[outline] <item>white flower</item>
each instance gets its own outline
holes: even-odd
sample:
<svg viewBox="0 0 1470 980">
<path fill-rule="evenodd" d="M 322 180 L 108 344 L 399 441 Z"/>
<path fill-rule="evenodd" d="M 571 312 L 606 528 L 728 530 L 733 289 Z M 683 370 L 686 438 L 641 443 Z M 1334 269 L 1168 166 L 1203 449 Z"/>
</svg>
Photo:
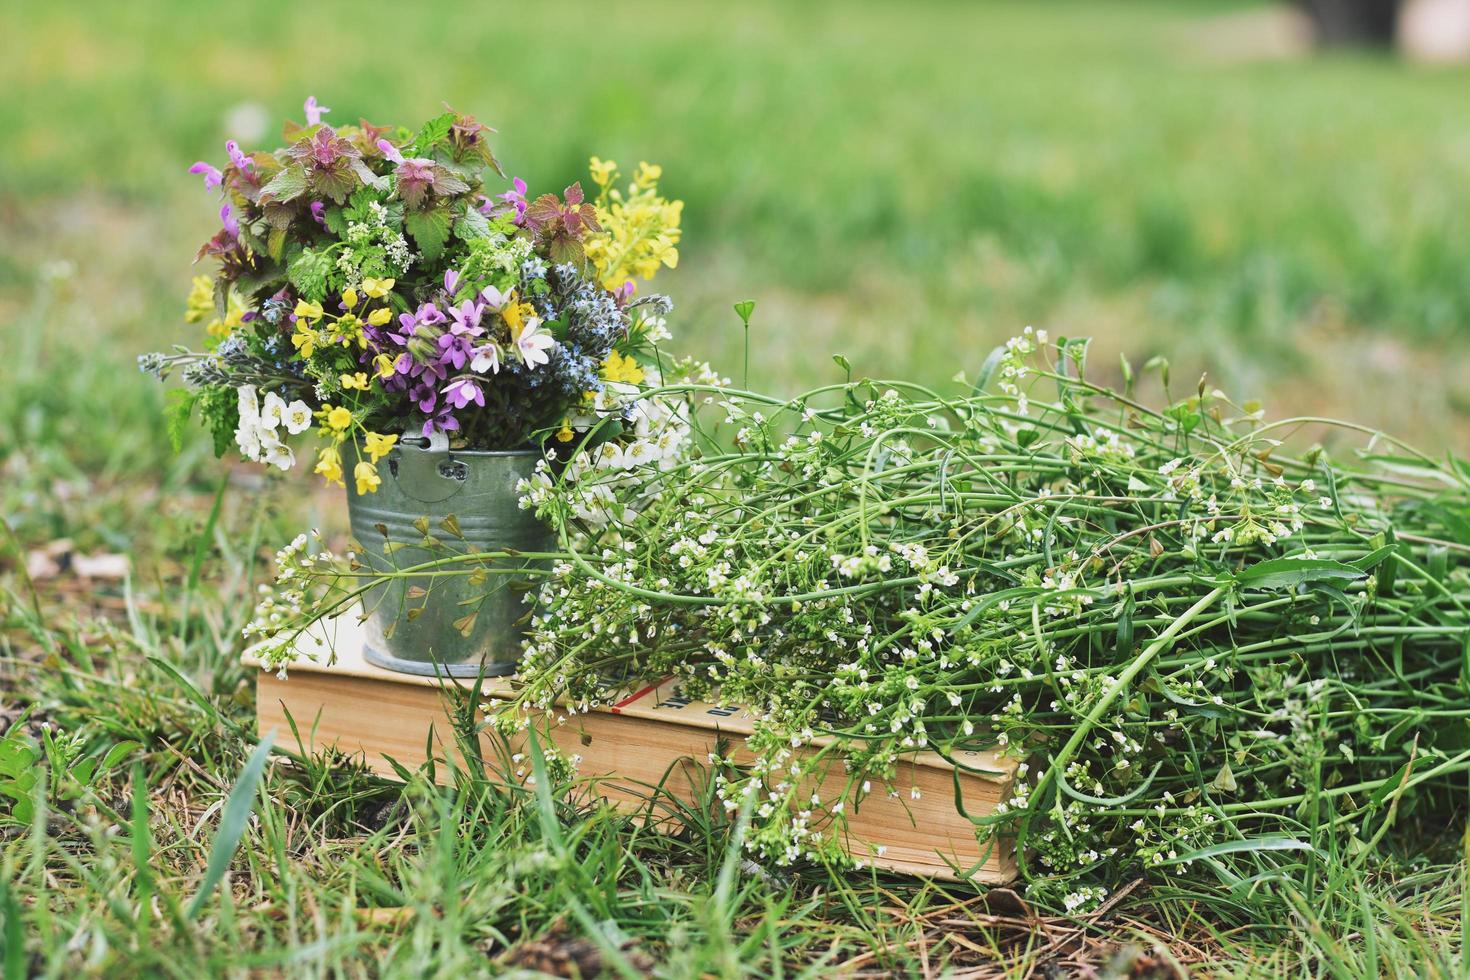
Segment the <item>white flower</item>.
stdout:
<svg viewBox="0 0 1470 980">
<path fill-rule="evenodd" d="M 259 434 L 260 450 L 259 460 L 274 466 L 283 471 L 290 469 L 295 463 L 294 451 L 276 436 L 274 430 L 262 429 Z"/>
<path fill-rule="evenodd" d="M 298 434 L 310 427 L 312 420 L 312 412 L 310 408 L 303 400 L 298 399 L 293 401 L 284 408 L 282 415 L 282 420 L 288 432 L 292 434 Z"/>
<path fill-rule="evenodd" d="M 481 293 L 481 299 L 490 310 L 497 312 L 501 310 L 508 304 L 511 294 L 501 292 L 492 285 L 484 288 Z"/>
<path fill-rule="evenodd" d="M 527 367 L 533 368 L 539 365 L 549 363 L 549 356 L 545 351 L 556 343 L 550 335 L 540 331 L 541 319 L 533 316 L 527 319 L 519 335 L 515 340 L 518 353 Z"/>
<path fill-rule="evenodd" d="M 260 418 L 259 405 L 255 386 L 246 385 L 238 389 L 238 407 L 239 421 L 235 435 L 237 445 L 245 457 L 254 460 L 259 459 L 261 449 L 259 432 L 260 428 Z"/>
<path fill-rule="evenodd" d="M 500 351 L 498 345 L 490 343 L 475 350 L 473 358 L 470 363 L 470 368 L 473 372 L 484 374 L 487 370 L 493 373 L 498 373 L 500 369 Z M 493 288 L 487 286 L 487 291 Z"/>
<path fill-rule="evenodd" d="M 283 398 L 273 391 L 267 393 L 263 401 L 260 412 L 260 420 L 263 428 L 273 430 L 284 422 L 287 406 Z"/>
</svg>

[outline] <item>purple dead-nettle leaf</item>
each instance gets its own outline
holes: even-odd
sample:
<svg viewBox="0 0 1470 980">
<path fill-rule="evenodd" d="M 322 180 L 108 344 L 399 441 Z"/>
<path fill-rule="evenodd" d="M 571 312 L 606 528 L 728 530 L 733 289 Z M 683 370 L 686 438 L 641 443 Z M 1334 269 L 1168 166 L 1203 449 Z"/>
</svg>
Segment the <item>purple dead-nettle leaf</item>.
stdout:
<svg viewBox="0 0 1470 980">
<path fill-rule="evenodd" d="M 304 109 L 307 126 L 319 125 L 322 121 L 322 115 L 331 111 L 330 108 L 319 105 L 315 96 L 310 96 L 305 100 Z"/>
<path fill-rule="evenodd" d="M 534 231 L 557 233 L 565 233 L 568 237 L 579 239 L 588 231 L 601 231 L 594 206 L 585 202 L 579 182 L 567 187 L 564 193 L 565 203 L 553 194 L 544 194 L 528 205 L 525 215 L 525 224 Z"/>
<path fill-rule="evenodd" d="M 431 160 L 420 158 L 408 158 L 396 168 L 398 196 L 411 208 L 417 208 L 432 188 L 436 177 L 436 168 Z"/>
<path fill-rule="evenodd" d="M 205 189 L 211 189 L 222 185 L 223 176 L 222 171 L 205 161 L 198 161 L 189 168 L 189 172 L 193 174 L 203 174 Z"/>
<path fill-rule="evenodd" d="M 364 183 L 377 185 L 379 178 L 371 172 L 361 160 L 361 151 L 348 139 L 338 136 L 331 127 L 323 124 L 310 135 L 299 140 L 288 148 L 287 154 L 305 169 L 309 188 L 315 195 L 328 197 L 341 205 L 356 187 Z"/>
<path fill-rule="evenodd" d="M 450 129 L 449 138 L 456 160 L 462 161 L 468 156 L 477 157 L 503 177 L 503 170 L 491 151 L 485 135 L 496 131 L 476 121 L 472 115 L 458 115 Z"/>
</svg>

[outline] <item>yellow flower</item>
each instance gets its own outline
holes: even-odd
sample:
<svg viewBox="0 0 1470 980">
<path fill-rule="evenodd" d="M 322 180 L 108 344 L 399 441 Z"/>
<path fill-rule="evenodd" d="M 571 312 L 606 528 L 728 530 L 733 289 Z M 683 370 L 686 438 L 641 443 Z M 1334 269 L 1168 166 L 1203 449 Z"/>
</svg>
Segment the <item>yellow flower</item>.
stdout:
<svg viewBox="0 0 1470 980">
<path fill-rule="evenodd" d="M 332 429 L 339 432 L 343 431 L 351 424 L 353 420 L 351 411 L 342 405 L 324 410 L 326 424 Z"/>
<path fill-rule="evenodd" d="M 381 326 L 389 322 L 392 317 L 392 312 L 390 308 L 384 307 L 370 313 L 366 321 L 373 326 Z"/>
<path fill-rule="evenodd" d="M 293 312 L 299 318 L 307 320 L 309 322 L 313 322 L 321 318 L 324 314 L 323 309 L 319 303 L 302 300 L 298 300 Z"/>
<path fill-rule="evenodd" d="M 604 161 L 594 155 L 590 161 L 589 168 L 593 181 L 600 186 L 605 187 L 612 181 L 617 170 L 617 164 L 613 161 Z"/>
<path fill-rule="evenodd" d="M 362 329 L 362 321 L 350 313 L 345 313 L 336 321 L 336 327 L 338 338 L 343 346 L 349 345 L 355 340 L 361 347 L 365 348 L 367 344 L 367 339 Z"/>
<path fill-rule="evenodd" d="M 316 344 L 320 341 L 316 331 L 303 327 L 298 327 L 297 331 L 291 336 L 291 341 L 302 357 L 309 358 L 313 355 Z"/>
<path fill-rule="evenodd" d="M 373 278 L 365 278 L 361 284 L 364 293 L 368 296 L 374 298 L 383 298 L 394 287 L 396 280 L 392 278 L 377 279 Z"/>
<path fill-rule="evenodd" d="M 374 360 L 374 365 L 377 375 L 380 379 L 385 380 L 392 378 L 395 372 L 394 359 L 386 354 L 378 354 Z"/>
<path fill-rule="evenodd" d="M 355 465 L 353 473 L 356 484 L 356 493 L 362 495 L 373 492 L 380 486 L 381 481 L 376 468 L 371 462 L 361 461 Z"/>
<path fill-rule="evenodd" d="M 635 185 L 640 189 L 654 187 L 662 174 L 662 166 L 651 164 L 640 160 L 639 169 L 634 179 Z"/>
<path fill-rule="evenodd" d="M 569 424 L 564 421 L 563 426 L 554 434 L 558 441 L 565 442 L 571 441 L 575 435 Z"/>
<path fill-rule="evenodd" d="M 186 302 L 185 322 L 190 323 L 200 322 L 211 316 L 215 311 L 212 280 L 207 275 L 193 276 L 190 292 Z"/>
<path fill-rule="evenodd" d="M 676 267 L 678 259 L 677 245 L 680 239 L 683 202 L 667 200 L 659 195 L 657 183 L 663 173 L 661 167 L 643 161 L 633 182 L 624 189 L 608 185 L 595 204 L 601 232 L 587 236 L 584 242 L 587 257 L 596 269 L 603 286 L 617 290 L 634 277 L 651 279 L 661 267 Z"/>
<path fill-rule="evenodd" d="M 345 373 L 340 376 L 340 381 L 341 385 L 344 389 L 355 390 L 367 390 L 369 386 L 369 381 L 367 376 L 363 371 L 349 374 Z"/>
<path fill-rule="evenodd" d="M 324 447 L 320 452 L 314 472 L 320 475 L 329 483 L 335 483 L 339 486 L 344 486 L 340 455 L 339 451 L 334 447 Z"/>
<path fill-rule="evenodd" d="M 641 366 L 631 356 L 621 355 L 616 351 L 611 351 L 601 367 L 600 374 L 603 380 L 610 382 L 620 382 L 632 384 L 640 384 L 644 379 L 645 375 Z"/>
<path fill-rule="evenodd" d="M 510 336 L 512 341 L 518 340 L 527 320 L 535 315 L 535 308 L 529 303 L 511 301 L 500 314 L 510 330 Z"/>
<path fill-rule="evenodd" d="M 365 437 L 365 449 L 374 464 L 392 450 L 398 439 L 396 434 L 383 435 L 376 433 L 368 432 Z"/>
<path fill-rule="evenodd" d="M 359 298 L 356 289 L 350 286 L 342 292 L 342 301 L 346 308 L 350 310 L 356 306 Z"/>
</svg>

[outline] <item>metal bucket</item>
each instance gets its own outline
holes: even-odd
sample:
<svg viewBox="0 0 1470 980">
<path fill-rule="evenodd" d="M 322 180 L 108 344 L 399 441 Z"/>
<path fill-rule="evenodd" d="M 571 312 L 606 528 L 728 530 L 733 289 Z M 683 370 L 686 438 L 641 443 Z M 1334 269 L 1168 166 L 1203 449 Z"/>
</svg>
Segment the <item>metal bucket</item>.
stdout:
<svg viewBox="0 0 1470 980">
<path fill-rule="evenodd" d="M 388 572 L 458 555 L 495 551 L 548 552 L 555 542 L 551 531 L 518 504 L 517 481 L 531 475 L 541 454 L 534 451 L 451 451 L 441 437 L 431 444 L 405 439 L 378 467 L 383 482 L 375 492 L 359 496 L 348 480 L 348 507 L 352 535 L 363 549 L 360 560 L 375 572 Z M 472 563 L 455 563 L 449 569 L 462 574 L 435 577 L 427 573 L 384 579 L 364 595 L 365 657 L 372 664 L 395 671 L 429 676 L 498 676 L 514 673 L 524 635 L 528 586 L 536 582 L 535 574 L 518 575 L 506 570 L 546 568 L 546 560 L 503 558 L 485 561 L 486 574 L 471 576 Z"/>
</svg>

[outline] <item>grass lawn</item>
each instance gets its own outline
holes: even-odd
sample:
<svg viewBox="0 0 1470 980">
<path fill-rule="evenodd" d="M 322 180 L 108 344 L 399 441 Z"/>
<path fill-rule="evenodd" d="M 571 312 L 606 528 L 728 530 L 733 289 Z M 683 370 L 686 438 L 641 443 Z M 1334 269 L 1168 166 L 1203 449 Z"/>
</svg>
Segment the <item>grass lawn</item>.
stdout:
<svg viewBox="0 0 1470 980">
<path fill-rule="evenodd" d="M 659 837 L 570 793 L 509 794 L 467 777 L 451 793 L 379 782 L 332 758 L 268 765 L 250 813 L 253 691 L 238 638 L 267 557 L 302 527 L 341 528 L 342 503 L 297 472 L 283 480 L 215 462 L 201 436 L 174 454 L 163 435 L 161 391 L 132 362 L 180 337 L 190 258 L 216 222 L 189 163 L 221 159 L 224 139 L 273 144 L 277 124 L 314 93 L 338 120 L 417 121 L 446 99 L 497 127 L 506 168 L 549 190 L 583 176 L 588 155 L 662 163 L 666 191 L 687 201 L 681 265 L 659 282 L 676 300 L 676 343 L 737 374 L 742 336 L 731 303 L 755 297 L 750 384 L 782 392 L 840 377 L 828 355 L 845 353 L 857 371 L 944 385 L 1025 324 L 1096 338 L 1094 365 L 1167 353 L 1184 388 L 1201 374 L 1273 414 L 1334 414 L 1393 430 L 1431 452 L 1470 450 L 1470 235 L 1470 132 L 1463 123 L 1470 73 L 1361 56 L 1299 61 L 1252 57 L 1272 8 L 1165 2 L 684 4 L 655 0 L 612 6 L 266 1 L 226 7 L 154 0 L 124 5 L 0 3 L 6 54 L 0 66 L 0 351 L 0 723 L 40 745 L 45 768 L 0 740 L 0 947 L 5 975 L 461 975 L 496 966 L 689 976 L 988 970 L 1023 975 L 1046 964 L 1167 973 L 1175 962 L 1237 975 L 1450 976 L 1464 972 L 1462 825 L 1375 854 L 1316 854 L 1299 880 L 1132 888 L 1089 920 L 1029 916 L 981 888 L 815 870 L 774 878 L 743 866 L 732 827 L 694 820 L 682 834 Z M 44 806 L 5 821 L 7 768 L 42 774 Z M 76 573 L 96 555 L 127 555 L 130 575 Z"/>
</svg>

